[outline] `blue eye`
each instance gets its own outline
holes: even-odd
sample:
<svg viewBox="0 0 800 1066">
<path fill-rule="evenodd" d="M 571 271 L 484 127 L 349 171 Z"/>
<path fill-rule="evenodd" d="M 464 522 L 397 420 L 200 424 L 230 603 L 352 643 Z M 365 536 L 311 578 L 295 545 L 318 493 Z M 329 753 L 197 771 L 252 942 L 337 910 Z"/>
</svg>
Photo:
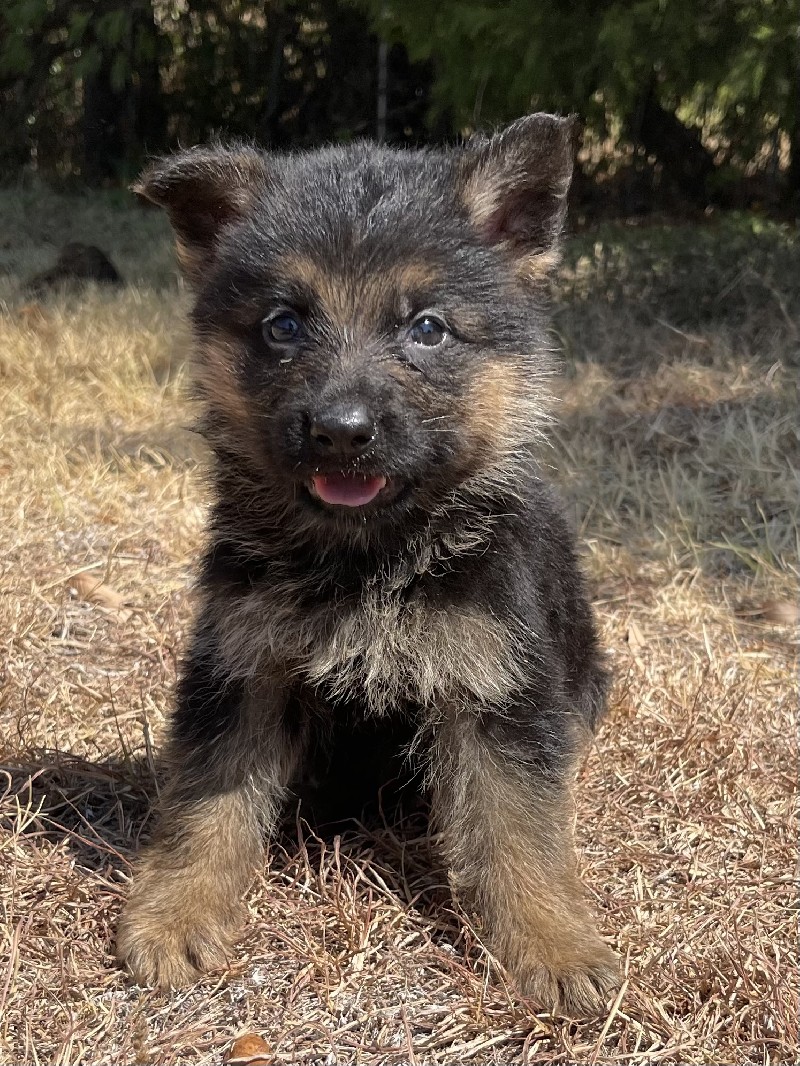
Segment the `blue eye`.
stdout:
<svg viewBox="0 0 800 1066">
<path fill-rule="evenodd" d="M 431 314 L 424 314 L 415 320 L 409 330 L 408 335 L 415 344 L 428 347 L 433 347 L 442 344 L 449 335 L 448 329 L 445 323 L 437 317 Z"/>
<path fill-rule="evenodd" d="M 281 311 L 264 319 L 262 323 L 262 330 L 264 338 L 268 343 L 289 344 L 301 340 L 305 335 L 301 319 L 292 311 Z"/>
</svg>

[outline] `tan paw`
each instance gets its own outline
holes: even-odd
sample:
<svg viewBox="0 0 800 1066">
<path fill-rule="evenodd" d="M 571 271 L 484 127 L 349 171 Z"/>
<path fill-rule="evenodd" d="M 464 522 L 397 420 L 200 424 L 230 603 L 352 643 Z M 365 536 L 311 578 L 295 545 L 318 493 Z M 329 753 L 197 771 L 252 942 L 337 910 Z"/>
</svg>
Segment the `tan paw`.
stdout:
<svg viewBox="0 0 800 1066">
<path fill-rule="evenodd" d="M 168 988 L 177 988 L 193 983 L 205 972 L 227 967 L 233 942 L 239 926 L 238 914 L 228 913 L 225 920 L 195 906 L 160 908 L 153 901 L 139 897 L 132 900 L 124 911 L 118 927 L 116 945 L 116 958 L 129 972 L 137 984 Z"/>
<path fill-rule="evenodd" d="M 583 945 L 580 953 L 573 951 L 565 952 L 566 959 L 545 963 L 534 957 L 522 961 L 511 969 L 521 991 L 543 1008 L 557 1014 L 572 1018 L 598 1017 L 606 1012 L 611 996 L 620 984 L 621 977 L 618 957 L 599 938 L 591 945 Z"/>
</svg>

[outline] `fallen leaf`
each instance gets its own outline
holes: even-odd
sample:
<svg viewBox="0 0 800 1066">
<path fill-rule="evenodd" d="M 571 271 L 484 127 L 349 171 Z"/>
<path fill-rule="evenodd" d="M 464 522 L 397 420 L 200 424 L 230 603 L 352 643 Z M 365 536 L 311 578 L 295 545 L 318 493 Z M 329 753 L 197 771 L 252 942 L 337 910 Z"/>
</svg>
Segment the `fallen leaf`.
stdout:
<svg viewBox="0 0 800 1066">
<path fill-rule="evenodd" d="M 258 1034 L 248 1033 L 236 1039 L 223 1059 L 224 1066 L 274 1066 L 276 1060 L 272 1051 L 268 1044 Z"/>
<path fill-rule="evenodd" d="M 800 624 L 800 603 L 786 600 L 772 600 L 763 605 L 761 615 L 764 620 L 780 625 L 792 626 Z"/>
<path fill-rule="evenodd" d="M 35 302 L 22 305 L 18 308 L 16 313 L 19 323 L 35 331 L 40 328 L 49 324 L 50 319 L 42 304 Z"/>
<path fill-rule="evenodd" d="M 757 622 L 764 622 L 782 626 L 795 626 L 800 625 L 800 602 L 788 600 L 772 599 L 760 605 L 741 609 L 736 612 L 739 617 Z"/>
<path fill-rule="evenodd" d="M 105 609 L 116 613 L 121 620 L 127 620 L 132 614 L 131 610 L 126 608 L 126 598 L 95 575 L 84 572 L 69 578 L 67 583 L 70 587 L 74 588 L 81 599 Z"/>
</svg>

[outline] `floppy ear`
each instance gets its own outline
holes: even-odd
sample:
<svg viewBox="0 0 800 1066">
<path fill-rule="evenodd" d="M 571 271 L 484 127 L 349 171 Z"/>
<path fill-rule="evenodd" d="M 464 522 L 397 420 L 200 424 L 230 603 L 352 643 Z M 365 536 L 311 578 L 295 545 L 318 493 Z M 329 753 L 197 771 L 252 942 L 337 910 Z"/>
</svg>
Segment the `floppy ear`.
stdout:
<svg viewBox="0 0 800 1066">
<path fill-rule="evenodd" d="M 220 233 L 227 226 L 243 218 L 259 192 L 269 181 L 267 158 L 263 153 L 244 145 L 228 147 L 213 145 L 193 148 L 155 161 L 145 171 L 133 187 L 133 191 L 167 210 L 176 238 L 178 257 L 185 274 L 191 282 L 197 284 L 213 258 Z"/>
<path fill-rule="evenodd" d="M 574 165 L 577 122 L 574 117 L 565 118 L 541 113 L 520 119 L 491 138 L 474 139 L 466 145 L 461 165 L 462 196 L 471 219 L 487 242 L 503 247 L 511 258 L 520 277 L 529 280 L 541 279 L 557 261 L 557 243 L 566 213 L 566 200 Z"/>
</svg>

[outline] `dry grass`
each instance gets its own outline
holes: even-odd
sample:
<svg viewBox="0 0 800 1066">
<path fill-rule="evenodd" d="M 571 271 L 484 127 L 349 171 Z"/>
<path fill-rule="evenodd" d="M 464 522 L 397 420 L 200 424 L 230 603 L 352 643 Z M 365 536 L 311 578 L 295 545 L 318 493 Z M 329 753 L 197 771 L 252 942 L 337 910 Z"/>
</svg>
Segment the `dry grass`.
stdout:
<svg viewBox="0 0 800 1066">
<path fill-rule="evenodd" d="M 265 1035 L 280 1062 L 566 1062 L 797 1063 L 796 923 L 797 641 L 798 553 L 797 291 L 800 266 L 781 280 L 742 273 L 747 289 L 721 296 L 714 316 L 690 324 L 636 298 L 659 274 L 651 262 L 613 278 L 593 253 L 564 274 L 571 300 L 557 311 L 556 326 L 570 359 L 552 462 L 588 546 L 587 561 L 616 678 L 612 710 L 583 769 L 578 814 L 586 883 L 607 933 L 625 958 L 626 986 L 605 1020 L 569 1024 L 534 1013 L 493 973 L 467 918 L 453 910 L 423 828 L 412 822 L 321 840 L 303 826 L 288 830 L 249 894 L 250 925 L 232 971 L 173 996 L 128 986 L 111 961 L 110 946 L 132 854 L 155 790 L 153 763 L 191 610 L 190 582 L 204 518 L 199 445 L 187 431 L 182 366 L 184 296 L 171 280 L 167 232 L 157 216 L 32 193 L 13 193 L 0 200 L 5 246 L 0 252 L 0 460 L 3 542 L 0 548 L 0 908 L 0 1060 L 19 1062 L 219 1062 L 231 1038 L 249 1029 Z M 93 292 L 21 311 L 17 282 L 52 259 L 55 245 L 67 239 L 97 240 L 135 284 L 118 294 Z M 124 596 L 76 594 L 68 579 L 84 570 Z M 707 293 L 716 264 L 709 258 L 700 268 Z M 686 275 L 686 307 L 694 312 L 692 276 Z M 754 304 L 740 325 L 743 300 Z"/>
</svg>

